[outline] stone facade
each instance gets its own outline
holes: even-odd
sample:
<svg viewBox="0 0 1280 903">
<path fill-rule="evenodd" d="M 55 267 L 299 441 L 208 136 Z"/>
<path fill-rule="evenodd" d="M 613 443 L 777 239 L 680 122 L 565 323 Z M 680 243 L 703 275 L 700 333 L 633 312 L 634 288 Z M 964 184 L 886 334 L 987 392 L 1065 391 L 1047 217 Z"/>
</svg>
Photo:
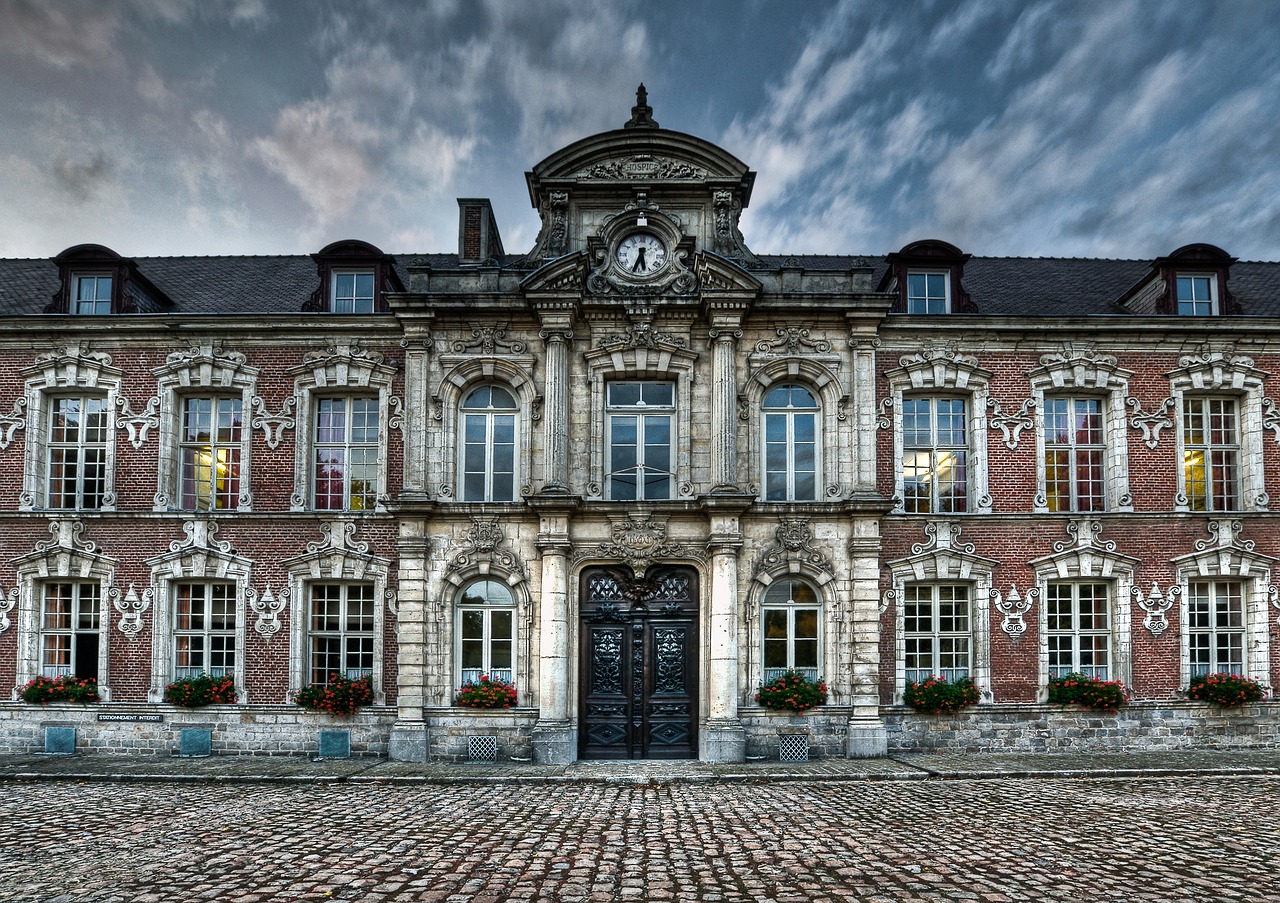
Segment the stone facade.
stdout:
<svg viewBox="0 0 1280 903">
<path fill-rule="evenodd" d="M 1280 368 L 1280 265 L 1239 263 L 1213 247 L 1195 244 L 1154 262 L 977 259 L 941 242 L 917 242 L 886 258 L 758 256 L 737 227 L 756 175 L 720 147 L 653 125 L 642 95 L 627 128 L 589 137 L 547 157 L 526 176 L 543 228 L 527 255 L 505 254 L 487 201 L 460 200 L 460 253 L 390 256 L 360 241 L 339 242 L 308 258 L 122 258 L 105 248 L 80 245 L 48 261 L 0 261 L 0 598 L 0 748 L 29 749 L 51 712 L 15 701 L 33 677 L 68 672 L 97 679 L 105 711 L 165 711 L 164 727 L 105 727 L 87 710 L 67 713 L 89 748 L 168 749 L 180 724 L 213 723 L 216 751 L 308 752 L 316 725 L 289 703 L 294 692 L 335 672 L 371 676 L 376 704 L 351 719 L 353 751 L 413 760 L 465 758 L 468 736 L 496 736 L 502 759 L 667 756 L 729 761 L 776 754 L 781 730 L 804 732 L 813 755 L 877 756 L 890 749 L 992 749 L 1197 742 L 1275 745 L 1271 707 L 1227 720 L 1179 697 L 1194 672 L 1233 669 L 1269 687 L 1280 681 L 1274 569 L 1280 540 L 1269 499 L 1280 498 L 1280 418 L 1272 401 Z M 1134 702 L 1120 717 L 1083 718 L 1042 707 L 1050 675 L 1083 668 L 1130 686 Z M 931 670 L 974 679 L 983 701 L 945 724 L 901 707 L 905 685 Z M 182 674 L 211 667 L 234 676 L 241 700 L 233 710 L 183 715 L 162 704 L 166 684 Z M 759 709 L 755 688 L 786 667 L 826 679 L 830 704 L 805 717 Z M 456 687 L 484 672 L 512 682 L 519 708 L 479 712 L 453 706 Z M 110 311 L 83 306 L 81 282 L 111 279 Z M 1184 282 L 1210 300 L 1179 317 Z M 221 430 L 198 425 L 201 409 L 225 418 Z"/>
</svg>

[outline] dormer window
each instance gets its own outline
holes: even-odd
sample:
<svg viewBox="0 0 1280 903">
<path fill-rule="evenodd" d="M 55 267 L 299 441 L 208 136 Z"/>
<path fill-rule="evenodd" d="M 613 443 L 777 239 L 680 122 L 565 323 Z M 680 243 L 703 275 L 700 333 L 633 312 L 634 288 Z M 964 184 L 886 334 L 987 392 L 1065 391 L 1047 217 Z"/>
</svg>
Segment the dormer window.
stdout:
<svg viewBox="0 0 1280 903">
<path fill-rule="evenodd" d="M 1178 316 L 1208 316 L 1217 314 L 1217 297 L 1216 286 L 1217 278 L 1215 274 L 1196 274 L 1178 273 L 1176 277 L 1176 290 L 1177 310 Z"/>
<path fill-rule="evenodd" d="M 907 276 L 907 314 L 944 314 L 950 311 L 949 272 L 943 271 L 909 270 Z"/>
<path fill-rule="evenodd" d="M 73 274 L 72 298 L 69 313 L 76 315 L 106 315 L 112 313 L 112 300 L 113 278 L 110 274 L 97 273 L 93 274 Z"/>
<path fill-rule="evenodd" d="M 358 314 L 373 313 L 375 308 L 375 273 L 371 270 L 333 270 L 331 277 L 331 299 L 330 312 L 335 313 Z"/>
<path fill-rule="evenodd" d="M 963 284 L 964 268 L 970 256 L 954 246 L 938 240 L 925 240 L 911 243 L 886 258 L 887 267 L 877 287 L 876 291 L 897 294 L 891 312 L 914 315 L 939 315 L 977 313 L 978 309 Z"/>
<path fill-rule="evenodd" d="M 310 297 L 302 306 L 302 310 L 322 313 L 345 314 L 368 314 L 387 313 L 389 308 L 384 295 L 389 292 L 403 292 L 405 288 L 395 268 L 395 259 L 366 242 L 347 240 L 330 244 L 313 256 L 317 266 L 318 281 Z"/>
</svg>

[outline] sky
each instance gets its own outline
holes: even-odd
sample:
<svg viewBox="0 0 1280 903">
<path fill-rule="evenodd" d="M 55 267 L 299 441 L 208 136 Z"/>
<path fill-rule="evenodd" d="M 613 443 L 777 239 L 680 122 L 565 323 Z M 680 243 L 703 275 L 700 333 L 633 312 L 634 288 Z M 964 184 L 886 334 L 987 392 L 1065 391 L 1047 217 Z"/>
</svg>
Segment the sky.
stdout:
<svg viewBox="0 0 1280 903">
<path fill-rule="evenodd" d="M 124 255 L 311 254 L 332 241 L 357 237 L 393 254 L 456 251 L 458 197 L 491 197 L 507 252 L 531 249 L 539 226 L 523 177 L 535 163 L 571 141 L 623 125 L 643 81 L 659 125 L 716 142 L 759 173 L 741 228 L 753 252 L 880 255 L 922 238 L 944 239 L 978 256 L 1155 258 L 1193 241 L 1214 243 L 1243 260 L 1280 260 L 1280 0 L 894 0 L 306 0 L 0 0 L 0 257 L 50 257 L 79 242 L 101 243 Z"/>
</svg>

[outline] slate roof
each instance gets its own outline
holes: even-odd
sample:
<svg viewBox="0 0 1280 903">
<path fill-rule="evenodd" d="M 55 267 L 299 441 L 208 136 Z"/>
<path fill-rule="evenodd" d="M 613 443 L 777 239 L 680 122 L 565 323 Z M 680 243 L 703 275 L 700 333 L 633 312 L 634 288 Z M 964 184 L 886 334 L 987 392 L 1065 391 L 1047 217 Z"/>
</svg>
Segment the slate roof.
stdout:
<svg viewBox="0 0 1280 903">
<path fill-rule="evenodd" d="M 965 266 L 964 285 L 983 315 L 1043 317 L 1126 315 L 1116 302 L 1132 286 L 1152 272 L 1150 260 L 972 257 Z M 281 314 L 298 312 L 318 285 L 317 267 L 310 255 L 277 256 L 134 257 L 139 270 L 173 301 L 172 314 Z M 58 289 L 58 268 L 50 259 L 0 259 L 0 316 L 40 314 Z M 1280 263 L 1241 261 L 1231 266 L 1229 288 L 1247 316 L 1280 317 Z M 844 271 L 870 265 L 877 283 L 886 268 L 885 258 L 871 255 L 759 255 L 765 267 L 799 266 L 808 271 Z M 407 285 L 409 265 L 423 264 L 442 269 L 458 268 L 456 254 L 396 254 L 397 271 Z M 513 266 L 522 255 L 506 255 L 499 263 Z"/>
</svg>

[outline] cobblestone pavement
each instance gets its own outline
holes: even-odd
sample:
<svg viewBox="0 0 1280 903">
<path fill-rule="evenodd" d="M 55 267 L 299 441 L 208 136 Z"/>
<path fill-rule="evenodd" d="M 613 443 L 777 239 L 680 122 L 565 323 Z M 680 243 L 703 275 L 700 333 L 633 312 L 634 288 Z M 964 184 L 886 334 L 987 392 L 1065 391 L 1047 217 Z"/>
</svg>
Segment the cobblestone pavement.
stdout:
<svg viewBox="0 0 1280 903">
<path fill-rule="evenodd" d="M 715 901 L 1080 900 L 1141 901 L 1280 900 L 1280 777 L 1254 776 L 1141 779 L 956 780 L 619 783 L 497 783 L 464 785 L 147 783 L 9 782 L 0 785 L 0 900 L 49 903 L 200 901 L 521 901 L 702 900 Z"/>
</svg>

